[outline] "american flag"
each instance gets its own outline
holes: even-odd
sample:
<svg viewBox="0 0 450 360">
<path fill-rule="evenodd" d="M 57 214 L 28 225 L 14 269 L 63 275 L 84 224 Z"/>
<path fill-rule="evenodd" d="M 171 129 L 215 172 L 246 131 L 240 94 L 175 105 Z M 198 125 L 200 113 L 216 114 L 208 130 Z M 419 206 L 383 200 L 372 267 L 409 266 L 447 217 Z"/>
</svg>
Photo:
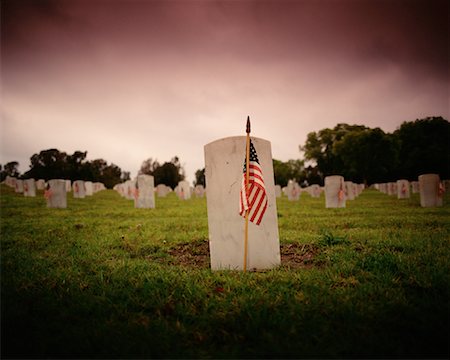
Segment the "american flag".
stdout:
<svg viewBox="0 0 450 360">
<path fill-rule="evenodd" d="M 239 199 L 239 214 L 245 218 L 246 210 L 249 210 L 249 220 L 257 225 L 259 225 L 267 208 L 268 202 L 266 191 L 261 168 L 260 166 L 255 148 L 250 139 L 250 151 L 249 174 L 249 188 L 247 193 L 246 188 L 246 159 L 244 162 L 242 182 Z"/>
</svg>

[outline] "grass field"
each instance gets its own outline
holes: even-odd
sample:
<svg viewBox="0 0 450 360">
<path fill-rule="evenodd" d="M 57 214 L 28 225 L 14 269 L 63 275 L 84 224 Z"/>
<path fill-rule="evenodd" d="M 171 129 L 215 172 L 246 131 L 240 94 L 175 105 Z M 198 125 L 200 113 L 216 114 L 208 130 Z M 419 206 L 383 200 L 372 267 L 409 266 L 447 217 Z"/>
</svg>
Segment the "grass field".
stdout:
<svg viewBox="0 0 450 360">
<path fill-rule="evenodd" d="M 357 358 L 449 358 L 450 226 L 450 197 L 447 193 L 443 208 L 420 208 L 418 194 L 407 200 L 399 200 L 373 190 L 366 190 L 345 209 L 324 209 L 324 198 L 314 199 L 303 193 L 299 202 L 288 202 L 286 198 L 278 199 L 278 214 L 282 261 L 281 268 L 263 272 L 210 271 L 209 266 L 206 199 L 178 200 L 173 193 L 166 198 L 156 198 L 156 209 L 134 209 L 132 203 L 110 189 L 84 199 L 73 199 L 69 193 L 67 209 L 47 209 L 41 192 L 34 198 L 26 198 L 1 184 L 1 358 Z"/>
</svg>

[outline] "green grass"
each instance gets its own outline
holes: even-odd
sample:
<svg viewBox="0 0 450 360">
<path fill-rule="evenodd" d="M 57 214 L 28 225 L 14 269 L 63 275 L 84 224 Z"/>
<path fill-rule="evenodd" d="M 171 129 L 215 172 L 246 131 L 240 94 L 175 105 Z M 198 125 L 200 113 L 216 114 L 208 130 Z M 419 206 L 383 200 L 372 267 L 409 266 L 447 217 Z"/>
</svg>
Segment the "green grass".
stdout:
<svg viewBox="0 0 450 360">
<path fill-rule="evenodd" d="M 68 195 L 68 209 L 47 209 L 41 192 L 34 198 L 26 198 L 1 185 L 1 292 L 2 358 L 341 358 L 448 358 L 450 266 L 450 199 L 447 193 L 443 208 L 420 208 L 417 194 L 406 200 L 399 200 L 369 189 L 343 209 L 325 209 L 323 197 L 316 200 L 303 193 L 300 202 L 289 202 L 286 198 L 278 199 L 280 241 L 282 246 L 311 251 L 311 256 L 299 267 L 285 260 L 278 269 L 262 272 L 210 271 L 209 266 L 180 260 L 181 248 L 193 258 L 207 248 L 208 231 L 205 199 L 178 200 L 174 194 L 156 201 L 157 209 L 133 209 L 133 203 L 108 190 L 85 199 L 75 199 Z"/>
</svg>

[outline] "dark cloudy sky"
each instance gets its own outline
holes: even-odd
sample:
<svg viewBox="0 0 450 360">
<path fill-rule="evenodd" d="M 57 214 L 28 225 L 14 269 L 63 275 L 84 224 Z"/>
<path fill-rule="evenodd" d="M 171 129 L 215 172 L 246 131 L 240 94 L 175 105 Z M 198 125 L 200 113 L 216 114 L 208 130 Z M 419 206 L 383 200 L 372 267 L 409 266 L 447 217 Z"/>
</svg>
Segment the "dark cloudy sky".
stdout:
<svg viewBox="0 0 450 360">
<path fill-rule="evenodd" d="M 273 157 L 284 161 L 301 157 L 298 146 L 304 144 L 307 133 L 343 122 L 378 127 L 392 133 L 402 122 L 430 116 L 449 117 L 448 5 L 446 1 L 369 0 L 228 1 L 61 0 L 57 1 L 3 0 L 1 4 L 1 163 L 18 160 L 22 173 L 28 169 L 30 156 L 44 149 L 55 148 L 72 154 L 75 150 L 88 151 L 88 159 L 103 158 L 135 176 L 143 160 L 151 156 L 164 163 L 177 154 L 186 168 L 188 180 L 192 181 L 196 170 L 204 166 L 203 145 L 219 138 L 244 134 L 247 114 L 252 118 L 252 135 L 271 141 Z"/>
</svg>

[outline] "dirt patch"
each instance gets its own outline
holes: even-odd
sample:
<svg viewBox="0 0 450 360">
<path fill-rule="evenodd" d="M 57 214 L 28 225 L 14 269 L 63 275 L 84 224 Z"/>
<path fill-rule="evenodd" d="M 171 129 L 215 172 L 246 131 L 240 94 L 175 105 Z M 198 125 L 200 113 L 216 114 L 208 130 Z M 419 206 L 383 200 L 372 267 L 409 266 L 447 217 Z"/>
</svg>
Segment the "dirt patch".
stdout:
<svg viewBox="0 0 450 360">
<path fill-rule="evenodd" d="M 314 266 L 314 256 L 318 253 L 318 249 L 315 245 L 309 244 L 281 244 L 281 264 L 288 267 L 293 268 L 310 268 Z"/>
<path fill-rule="evenodd" d="M 209 268 L 210 266 L 209 241 L 204 241 L 202 242 L 186 243 L 180 244 L 170 249 L 168 252 L 172 257 L 173 259 L 171 262 L 175 265 L 193 266 L 197 268 Z"/>
<path fill-rule="evenodd" d="M 199 268 L 210 268 L 210 260 L 209 245 L 208 241 L 201 241 L 203 242 L 186 243 L 180 244 L 172 248 L 167 252 L 172 256 L 171 263 L 175 265 L 180 265 Z M 310 268 L 314 266 L 314 258 L 318 251 L 317 247 L 311 244 L 281 244 L 280 248 L 281 254 L 281 265 L 291 268 Z"/>
</svg>

